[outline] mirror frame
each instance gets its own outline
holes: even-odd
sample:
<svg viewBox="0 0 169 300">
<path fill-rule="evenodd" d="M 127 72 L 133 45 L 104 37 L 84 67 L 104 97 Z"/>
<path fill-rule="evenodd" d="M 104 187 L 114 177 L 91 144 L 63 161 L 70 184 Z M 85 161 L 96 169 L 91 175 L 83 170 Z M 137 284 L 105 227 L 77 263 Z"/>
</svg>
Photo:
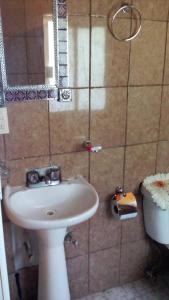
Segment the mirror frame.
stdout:
<svg viewBox="0 0 169 300">
<path fill-rule="evenodd" d="M 14 102 L 19 101 L 17 102 L 28 100 L 49 100 L 51 97 L 59 101 L 63 101 L 67 102 L 71 101 L 71 89 L 67 88 L 69 84 L 68 75 L 68 64 L 67 67 L 67 72 L 66 81 L 64 84 L 61 79 L 62 77 L 59 71 L 59 50 L 60 46 L 59 35 L 59 31 L 63 30 L 63 29 L 68 31 L 68 24 L 67 9 L 66 0 L 53 0 L 53 7 L 54 41 L 54 46 L 55 68 L 55 85 L 49 85 L 45 84 L 39 85 L 25 85 L 21 86 L 19 85 L 13 86 L 9 86 L 7 82 L 7 78 L 5 60 L 5 55 L 3 37 L 3 32 L 2 15 L 0 9 L 0 106 L 4 106 L 5 102 Z M 68 62 L 68 37 L 66 41 L 67 43 L 67 49 L 66 58 Z M 59 20 L 63 20 L 60 23 Z M 61 27 L 64 26 L 64 28 Z"/>
</svg>

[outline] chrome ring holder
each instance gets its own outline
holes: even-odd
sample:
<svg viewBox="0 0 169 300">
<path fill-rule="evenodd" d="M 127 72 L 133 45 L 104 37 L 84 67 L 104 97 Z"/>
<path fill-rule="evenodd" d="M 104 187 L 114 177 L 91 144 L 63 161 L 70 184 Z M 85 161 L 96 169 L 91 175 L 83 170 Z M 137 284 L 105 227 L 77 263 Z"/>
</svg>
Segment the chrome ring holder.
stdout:
<svg viewBox="0 0 169 300">
<path fill-rule="evenodd" d="M 111 21 L 109 21 L 109 29 L 114 38 L 119 41 L 123 42 L 127 42 L 132 40 L 137 37 L 141 30 L 142 26 L 142 17 L 140 12 L 134 5 L 130 5 L 126 4 L 124 6 L 123 4 L 113 16 Z M 137 31 L 130 36 L 126 38 L 123 39 L 118 36 L 114 31 L 114 23 L 116 18 L 120 12 L 123 12 L 125 14 L 129 12 L 131 9 L 131 12 L 135 12 L 137 14 L 138 18 L 138 26 Z M 110 14 L 109 15 L 110 17 Z"/>
</svg>

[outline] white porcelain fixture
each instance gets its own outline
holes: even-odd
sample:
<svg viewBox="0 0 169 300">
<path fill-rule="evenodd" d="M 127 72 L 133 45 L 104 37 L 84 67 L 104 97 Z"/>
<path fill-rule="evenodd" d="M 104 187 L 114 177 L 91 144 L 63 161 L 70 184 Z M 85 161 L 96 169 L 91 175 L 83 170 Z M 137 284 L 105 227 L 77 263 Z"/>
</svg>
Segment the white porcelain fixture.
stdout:
<svg viewBox="0 0 169 300">
<path fill-rule="evenodd" d="M 39 276 L 38 299 L 41 300 L 69 300 L 70 298 L 64 249 L 64 240 L 66 233 L 66 227 L 74 225 L 86 221 L 94 215 L 98 207 L 99 201 L 98 196 L 94 188 L 82 177 L 77 177 L 61 183 L 55 186 L 50 186 L 39 188 L 35 188 L 15 187 L 7 186 L 5 190 L 5 198 L 4 203 L 7 215 L 12 222 L 19 226 L 27 229 L 36 230 L 39 243 Z"/>
<path fill-rule="evenodd" d="M 145 227 L 146 231 L 151 238 L 156 241 L 160 243 L 165 245 L 168 249 L 169 247 L 169 210 L 163 210 L 155 203 L 154 203 L 150 192 L 143 186 L 142 185 L 143 202 L 144 219 Z"/>
</svg>

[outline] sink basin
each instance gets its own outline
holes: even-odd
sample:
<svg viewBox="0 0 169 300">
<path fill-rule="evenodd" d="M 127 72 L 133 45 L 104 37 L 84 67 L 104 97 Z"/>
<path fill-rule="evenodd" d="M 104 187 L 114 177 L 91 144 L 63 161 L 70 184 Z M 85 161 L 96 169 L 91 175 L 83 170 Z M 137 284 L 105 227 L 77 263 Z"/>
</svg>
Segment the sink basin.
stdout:
<svg viewBox="0 0 169 300">
<path fill-rule="evenodd" d="M 21 227 L 34 230 L 47 229 L 54 229 L 78 224 L 90 218 L 96 212 L 98 205 L 98 195 L 94 189 L 87 181 L 80 177 L 76 179 L 66 181 L 58 185 L 36 188 L 28 188 L 22 187 L 14 188 L 7 186 L 5 193 L 5 208 L 8 216 L 12 222 Z"/>
<path fill-rule="evenodd" d="M 5 190 L 4 204 L 7 215 L 12 222 L 19 226 L 27 229 L 36 230 L 38 238 L 39 248 L 39 271 L 38 294 L 38 300 L 70 300 L 70 296 L 67 272 L 64 248 L 64 241 L 67 229 L 67 227 L 86 221 L 94 215 L 99 205 L 99 199 L 95 189 L 81 176 L 70 179 L 54 186 L 50 186 L 34 188 L 16 187 L 7 186 Z"/>
</svg>

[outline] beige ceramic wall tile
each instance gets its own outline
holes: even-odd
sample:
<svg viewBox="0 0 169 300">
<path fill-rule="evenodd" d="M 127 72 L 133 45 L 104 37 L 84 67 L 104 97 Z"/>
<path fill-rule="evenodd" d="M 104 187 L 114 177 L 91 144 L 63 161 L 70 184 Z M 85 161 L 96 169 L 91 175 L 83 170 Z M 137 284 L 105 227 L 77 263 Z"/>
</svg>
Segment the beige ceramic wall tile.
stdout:
<svg viewBox="0 0 169 300">
<path fill-rule="evenodd" d="M 91 77 L 91 83 L 93 87 L 114 86 L 127 85 L 128 77 L 129 55 L 129 43 L 121 43 L 115 40 L 110 32 L 109 32 L 106 18 L 102 18 L 92 17 L 92 51 L 91 62 L 92 66 Z M 118 35 L 123 38 L 125 36 L 129 34 L 129 30 L 130 22 L 127 20 L 118 19 L 118 26 L 116 26 Z"/>
<path fill-rule="evenodd" d="M 24 10 L 24 2 L 21 0 L 4 0 L 6 1 L 1 0 L 0 2 L 1 6 L 2 16 L 3 28 L 3 32 L 5 36 L 24 36 L 25 34 L 25 29 Z"/>
<path fill-rule="evenodd" d="M 68 228 L 68 231 L 72 232 L 73 238 L 74 240 L 78 241 L 78 245 L 76 247 L 74 244 L 70 243 L 65 243 L 66 256 L 67 258 L 71 258 L 79 256 L 82 256 L 88 253 L 88 247 L 89 237 L 88 239 L 89 233 L 89 222 L 84 222 L 81 224 L 77 224 L 79 225 L 73 226 Z"/>
<path fill-rule="evenodd" d="M 126 154 L 125 175 L 125 187 L 126 191 L 132 191 L 137 193 L 138 191 L 139 184 L 141 183 L 143 179 L 149 175 L 153 175 L 155 173 L 156 155 L 157 147 L 156 143 L 152 143 L 150 144 L 145 144 L 134 146 L 128 146 L 126 150 Z"/>
<path fill-rule="evenodd" d="M 89 292 L 92 293 L 102 291 L 106 289 L 108 289 L 119 284 L 119 275 L 120 253 L 120 247 L 118 246 L 114 246 L 114 247 L 109 249 L 97 252 L 90 254 L 90 269 L 89 276 L 90 284 L 90 288 Z"/>
<path fill-rule="evenodd" d="M 78 153 L 73 153 L 57 155 L 51 157 L 51 160 L 52 164 L 58 165 L 61 167 L 62 177 L 63 179 L 67 179 L 74 176 L 81 175 L 88 179 L 89 167 L 89 160 L 88 153 L 86 152 L 82 152 Z"/>
<path fill-rule="evenodd" d="M 72 259 L 68 259 L 67 261 L 68 275 L 70 288 L 71 298 L 74 299 L 86 296 L 88 293 L 88 256 L 86 255 L 84 256 L 80 256 Z"/>
<path fill-rule="evenodd" d="M 26 183 L 26 169 L 38 168 L 42 167 L 49 166 L 49 157 L 42 157 L 40 158 L 30 158 L 19 160 L 8 161 L 7 164 L 8 167 L 10 172 L 9 173 L 10 176 L 8 182 L 9 180 L 9 184 L 10 184 L 13 186 L 25 185 Z"/>
<path fill-rule="evenodd" d="M 145 239 L 146 235 L 144 224 L 143 214 L 142 199 L 142 198 L 139 194 L 137 197 L 138 213 L 137 217 L 136 217 L 132 219 L 126 220 L 122 222 L 122 243 L 129 243 Z"/>
<path fill-rule="evenodd" d="M 78 151 L 83 150 L 83 143 L 89 135 L 88 131 L 89 129 L 89 92 L 87 88 L 83 90 L 74 90 L 72 97 L 72 102 L 68 103 L 60 103 L 56 101 L 50 100 L 50 132 L 51 152 L 52 154 L 61 153 L 66 153 L 74 151 Z"/>
<path fill-rule="evenodd" d="M 123 168 L 124 154 L 124 150 L 121 146 L 121 148 L 107 149 L 102 150 L 101 152 L 92 154 L 91 157 L 90 167 L 91 175 L 90 173 L 91 182 L 94 186 L 95 187 L 101 201 L 110 199 L 110 197 L 114 191 L 116 187 L 116 186 L 124 184 L 123 183 Z"/>
<path fill-rule="evenodd" d="M 161 96 L 161 87 L 156 87 L 150 86 L 152 87 L 137 87 L 129 88 L 128 103 L 128 114 L 127 118 L 128 122 L 127 127 L 127 144 L 134 144 L 155 141 L 158 139 L 159 125 L 160 116 Z"/>
<path fill-rule="evenodd" d="M 162 22 L 144 21 L 142 24 L 142 29 L 140 35 L 132 42 L 131 47 L 130 73 L 130 85 L 146 85 L 161 84 L 162 81 L 164 62 L 165 41 L 166 37 L 166 23 Z"/>
<path fill-rule="evenodd" d="M 83 16 L 70 16 L 69 19 L 69 72 L 70 86 L 73 87 L 88 87 L 89 85 L 89 17 Z"/>
<path fill-rule="evenodd" d="M 132 0 L 133 4 L 139 9 L 141 13 L 143 18 L 151 20 L 167 20 L 168 16 L 168 12 L 169 4 L 168 0 Z"/>
<path fill-rule="evenodd" d="M 161 117 L 160 132 L 160 139 L 163 140 L 169 140 L 169 88 L 168 86 L 164 86 L 163 89 L 162 107 L 161 113 Z"/>
<path fill-rule="evenodd" d="M 89 15 L 90 11 L 90 0 L 81 0 L 79 3 L 79 0 L 70 0 L 67 2 L 68 10 L 68 14 L 71 15 Z"/>
<path fill-rule="evenodd" d="M 169 26 L 166 28 L 168 29 L 167 32 L 167 39 L 166 56 L 165 67 L 164 78 L 164 82 L 165 84 L 169 84 Z"/>
<path fill-rule="evenodd" d="M 94 15 L 107 16 L 109 13 L 111 9 L 112 11 L 113 14 L 120 8 L 123 3 L 124 5 L 124 1 L 120 0 L 113 0 L 115 1 L 109 0 L 93 0 L 91 1 L 92 5 L 92 14 Z M 117 16 L 121 17 L 125 17 L 124 14 L 120 14 Z M 131 3 L 131 1 L 130 0 L 126 3 Z"/>
<path fill-rule="evenodd" d="M 47 155 L 49 154 L 49 148 L 48 125 L 48 105 L 47 101 L 41 102 L 43 101 L 39 101 L 35 102 L 24 103 L 26 102 L 11 104 L 8 105 L 8 112 L 10 133 L 5 136 L 7 152 L 7 159 L 15 159 L 19 158 L 36 156 Z"/>
<path fill-rule="evenodd" d="M 169 170 L 169 142 L 167 141 L 162 141 L 164 142 L 159 142 L 158 146 L 157 159 L 157 173 L 160 172 L 158 173 L 163 173 L 167 172 L 168 174 Z"/>
<path fill-rule="evenodd" d="M 139 279 L 143 277 L 145 273 L 145 268 L 147 267 L 148 261 L 148 257 L 150 250 L 150 246 L 148 241 L 146 240 L 140 240 L 142 241 L 137 241 L 132 243 L 124 244 L 122 245 L 121 254 L 120 278 L 120 283 L 123 284 L 125 283 L 134 281 Z"/>
<path fill-rule="evenodd" d="M 90 124 L 91 132 L 91 139 L 94 144 L 100 144 L 104 147 L 108 147 L 120 145 L 124 145 L 125 141 L 126 112 L 127 100 L 127 88 L 108 88 L 106 89 L 102 88 L 97 89 L 93 89 L 91 92 L 91 126 Z"/>
<path fill-rule="evenodd" d="M 95 216 L 91 219 L 90 224 L 90 244 L 89 242 L 90 248 L 90 252 L 94 252 L 100 250 L 106 249 L 116 245 L 119 245 L 121 240 L 121 223 L 118 221 L 114 220 L 110 210 L 110 203 L 107 203 L 103 202 L 101 203 L 100 203 L 98 211 L 97 211 Z"/>
</svg>

